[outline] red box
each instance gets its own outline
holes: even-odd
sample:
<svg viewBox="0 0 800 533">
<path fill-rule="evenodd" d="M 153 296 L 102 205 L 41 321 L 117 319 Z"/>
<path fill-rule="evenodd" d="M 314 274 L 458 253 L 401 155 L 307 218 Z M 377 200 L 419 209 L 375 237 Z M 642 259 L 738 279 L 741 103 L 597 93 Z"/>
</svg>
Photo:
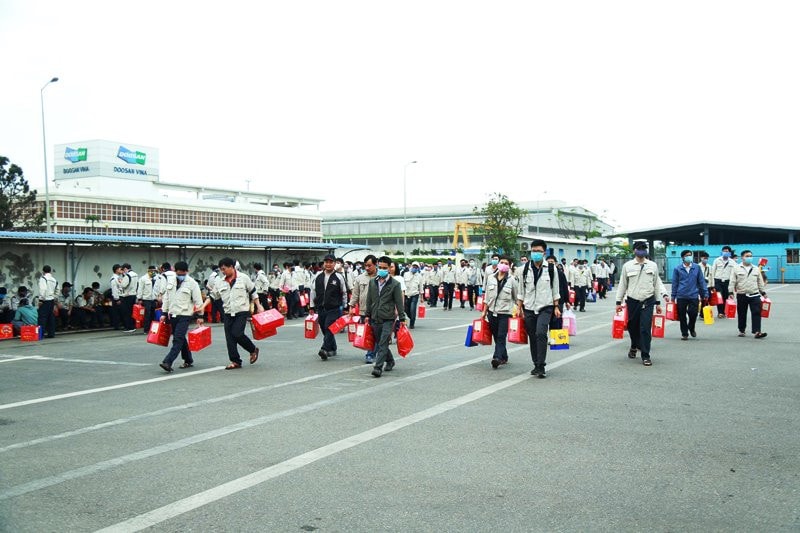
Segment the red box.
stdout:
<svg viewBox="0 0 800 533">
<path fill-rule="evenodd" d="M 677 313 L 677 305 L 671 301 L 666 304 L 666 319 L 669 320 L 674 321 L 678 320 Z"/>
<path fill-rule="evenodd" d="M 426 308 L 422 305 L 418 307 L 418 318 L 425 318 L 426 312 Z"/>
<path fill-rule="evenodd" d="M 163 346 L 168 346 L 172 331 L 171 326 L 165 322 L 155 322 L 154 320 L 151 324 L 147 337 L 147 342 Z"/>
<path fill-rule="evenodd" d="M 191 351 L 199 351 L 211 345 L 212 341 L 211 334 L 211 328 L 207 326 L 201 326 L 189 332 L 187 336 L 189 349 Z"/>
<path fill-rule="evenodd" d="M 525 331 L 524 320 L 520 317 L 513 317 L 508 319 L 508 341 L 515 344 L 528 344 L 528 338 L 526 330 Z"/>
<path fill-rule="evenodd" d="M 569 302 L 571 305 L 575 305 L 576 293 L 573 289 L 569 289 Z"/>
<path fill-rule="evenodd" d="M 356 329 L 355 339 L 353 343 L 354 347 L 370 351 L 374 350 L 375 346 L 375 341 L 371 325 L 367 324 L 357 324 Z"/>
<path fill-rule="evenodd" d="M 328 328 L 331 333 L 336 334 L 343 330 L 350 322 L 351 320 L 349 313 L 341 316 L 328 327 Z"/>
<path fill-rule="evenodd" d="M 308 297 L 305 292 L 301 292 L 299 296 L 299 303 L 301 307 L 304 307 L 308 305 L 309 301 L 308 302 Z"/>
<path fill-rule="evenodd" d="M 132 315 L 131 315 L 134 320 L 143 320 L 143 318 L 145 314 L 145 307 L 142 305 L 138 304 L 134 304 L 132 310 Z"/>
<path fill-rule="evenodd" d="M 439 300 L 443 300 L 444 298 L 444 289 L 443 287 L 439 287 L 438 292 L 438 298 Z"/>
<path fill-rule="evenodd" d="M 396 334 L 398 354 L 402 357 L 406 357 L 410 353 L 414 346 L 414 342 L 409 330 L 405 324 L 401 324 Z"/>
<path fill-rule="evenodd" d="M 492 336 L 488 321 L 482 319 L 478 319 L 473 322 L 473 331 L 472 340 L 477 343 L 485 345 L 492 345 Z"/>
<path fill-rule="evenodd" d="M 356 327 L 360 319 L 360 316 L 354 316 L 351 321 L 347 326 L 348 342 L 352 343 L 355 341 L 356 333 Z"/>
<path fill-rule="evenodd" d="M 269 337 L 273 336 L 277 334 L 277 329 L 265 329 L 260 331 L 256 329 L 255 324 L 251 321 L 251 330 L 254 340 L 262 340 Z"/>
<path fill-rule="evenodd" d="M 320 329 L 318 321 L 318 315 L 314 314 L 306 317 L 304 321 L 304 334 L 305 338 L 310 339 L 314 339 L 318 336 Z"/>
<path fill-rule="evenodd" d="M 13 328 L 12 324 L 0 324 L 0 339 L 8 339 L 13 338 Z"/>
<path fill-rule="evenodd" d="M 665 333 L 665 323 L 666 317 L 662 314 L 653 314 L 652 321 L 651 334 L 653 338 L 663 338 Z"/>
<path fill-rule="evenodd" d="M 728 299 L 725 303 L 725 307 L 724 307 L 726 318 L 732 319 L 736 317 L 737 305 L 736 301 L 732 298 L 728 298 Z"/>
<path fill-rule="evenodd" d="M 479 295 L 476 299 L 476 310 L 479 311 L 483 311 L 484 307 L 484 297 L 483 295 Z"/>
<path fill-rule="evenodd" d="M 430 298 L 430 288 L 426 287 L 424 290 L 424 296 L 425 300 L 431 299 Z"/>
<path fill-rule="evenodd" d="M 21 327 L 20 340 L 24 342 L 35 342 L 40 340 L 40 326 L 25 325 Z"/>
<path fill-rule="evenodd" d="M 143 327 L 143 319 L 139 318 L 136 318 L 134 322 L 136 330 Z"/>
<path fill-rule="evenodd" d="M 278 310 L 273 309 L 252 315 L 252 322 L 254 330 L 261 334 L 269 330 L 274 330 L 285 324 L 285 318 Z"/>
<path fill-rule="evenodd" d="M 465 289 L 461 291 L 461 301 L 468 301 L 469 299 L 469 293 L 467 289 Z"/>
<path fill-rule="evenodd" d="M 771 300 L 766 297 L 761 297 L 761 318 L 769 318 L 771 307 Z"/>
</svg>

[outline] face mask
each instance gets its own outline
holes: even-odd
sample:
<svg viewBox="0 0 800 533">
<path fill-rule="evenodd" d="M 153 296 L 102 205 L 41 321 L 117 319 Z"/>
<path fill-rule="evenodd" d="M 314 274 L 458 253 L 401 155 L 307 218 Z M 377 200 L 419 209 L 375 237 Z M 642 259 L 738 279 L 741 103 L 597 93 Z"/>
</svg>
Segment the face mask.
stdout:
<svg viewBox="0 0 800 533">
<path fill-rule="evenodd" d="M 722 256 L 725 260 L 726 259 L 730 258 L 731 253 L 727 251 L 723 251 L 725 252 L 722 252 Z"/>
<path fill-rule="evenodd" d="M 707 258 L 703 258 L 702 260 L 701 258 L 701 263 L 704 265 L 706 265 L 708 261 L 708 259 Z"/>
<path fill-rule="evenodd" d="M 186 275 L 176 275 L 177 280 L 180 281 L 184 281 L 186 277 Z"/>
<path fill-rule="evenodd" d="M 452 266 L 452 262 L 450 261 L 448 261 L 447 264 L 448 266 Z"/>
<path fill-rule="evenodd" d="M 412 267 L 411 272 L 415 274 L 419 272 L 419 268 L 417 267 Z"/>
<path fill-rule="evenodd" d="M 692 263 L 693 259 L 693 257 L 691 256 L 685 256 L 683 257 L 683 261 L 685 264 L 689 264 Z"/>
<path fill-rule="evenodd" d="M 0 294 L 0 301 L 2 301 L 6 296 L 6 294 Z"/>
<path fill-rule="evenodd" d="M 530 255 L 531 260 L 535 261 L 533 262 L 538 262 L 542 261 L 543 256 L 543 252 L 531 252 Z"/>
<path fill-rule="evenodd" d="M 743 264 L 748 265 L 750 265 L 752 261 L 753 258 L 751 257 L 743 257 L 742 260 Z"/>
<path fill-rule="evenodd" d="M 378 269 L 377 272 L 377 276 L 383 278 L 389 277 L 388 276 L 389 274 L 389 270 L 387 269 Z"/>
<path fill-rule="evenodd" d="M 647 250 L 638 250 L 638 249 L 634 251 L 636 257 L 645 257 L 647 254 Z"/>
<path fill-rule="evenodd" d="M 472 261 L 468 264 L 472 267 L 476 266 L 475 265 L 475 262 L 473 261 Z"/>
<path fill-rule="evenodd" d="M 579 270 L 583 270 L 585 268 L 583 267 L 585 266 L 581 265 L 577 268 L 579 268 Z"/>
<path fill-rule="evenodd" d="M 491 262 L 492 265 L 498 265 L 499 261 L 498 259 L 492 259 Z"/>
<path fill-rule="evenodd" d="M 505 264 L 499 264 L 498 267 L 498 271 L 505 273 L 507 273 L 509 270 L 509 265 Z"/>
</svg>

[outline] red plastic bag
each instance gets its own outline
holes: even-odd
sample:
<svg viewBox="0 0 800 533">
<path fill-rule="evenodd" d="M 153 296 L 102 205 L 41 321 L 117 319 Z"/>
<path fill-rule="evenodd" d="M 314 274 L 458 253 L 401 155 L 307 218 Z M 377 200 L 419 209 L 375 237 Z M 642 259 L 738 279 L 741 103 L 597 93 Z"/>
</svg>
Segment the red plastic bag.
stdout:
<svg viewBox="0 0 800 533">
<path fill-rule="evenodd" d="M 357 324 L 355 339 L 353 343 L 354 347 L 370 351 L 374 350 L 375 346 L 375 341 L 371 325 L 367 324 Z"/>
<path fill-rule="evenodd" d="M 612 339 L 623 339 L 626 325 L 624 316 L 621 312 L 614 315 L 612 325 Z"/>
<path fill-rule="evenodd" d="M 401 324 L 396 334 L 398 355 L 405 357 L 412 351 L 414 345 L 413 339 L 409 330 L 405 324 Z"/>
<path fill-rule="evenodd" d="M 201 326 L 189 332 L 187 336 L 189 351 L 199 351 L 211 345 L 212 341 L 211 332 L 211 328 L 207 326 Z"/>
<path fill-rule="evenodd" d="M 724 307 L 726 318 L 731 319 L 736 318 L 737 305 L 736 301 L 731 297 L 725 303 L 725 307 Z"/>
</svg>

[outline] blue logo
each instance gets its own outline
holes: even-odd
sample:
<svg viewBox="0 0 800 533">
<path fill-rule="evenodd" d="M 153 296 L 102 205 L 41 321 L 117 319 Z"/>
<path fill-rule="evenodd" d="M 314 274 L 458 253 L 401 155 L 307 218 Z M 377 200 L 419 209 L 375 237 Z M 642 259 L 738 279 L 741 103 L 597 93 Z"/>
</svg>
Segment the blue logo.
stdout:
<svg viewBox="0 0 800 533">
<path fill-rule="evenodd" d="M 69 147 L 67 147 L 64 155 L 65 159 L 73 163 L 87 160 L 87 148 L 80 148 L 76 149 Z"/>
<path fill-rule="evenodd" d="M 119 146 L 117 157 L 129 164 L 134 164 L 145 165 L 146 157 L 146 153 L 137 151 L 132 151 L 128 149 L 123 146 Z"/>
</svg>

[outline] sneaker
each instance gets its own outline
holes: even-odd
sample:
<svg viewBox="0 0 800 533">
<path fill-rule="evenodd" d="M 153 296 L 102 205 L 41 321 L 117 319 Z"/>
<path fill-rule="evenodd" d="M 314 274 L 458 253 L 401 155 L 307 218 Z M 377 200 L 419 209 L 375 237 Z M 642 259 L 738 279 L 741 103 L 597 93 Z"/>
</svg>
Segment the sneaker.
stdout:
<svg viewBox="0 0 800 533">
<path fill-rule="evenodd" d="M 637 357 L 637 349 L 635 348 L 633 348 L 629 350 L 628 355 L 629 358 L 634 359 Z"/>
<path fill-rule="evenodd" d="M 126 333 L 135 333 L 136 331 L 136 329 L 128 329 L 123 331 Z"/>
<path fill-rule="evenodd" d="M 541 367 L 537 376 L 539 379 L 543 379 L 546 378 L 546 373 L 544 367 Z"/>
<path fill-rule="evenodd" d="M 319 357 L 323 360 L 327 360 L 328 356 L 327 352 L 325 350 L 321 349 L 320 349 L 318 353 Z"/>
<path fill-rule="evenodd" d="M 492 359 L 491 361 L 491 365 L 493 369 L 497 369 L 498 368 L 500 364 L 500 360 L 496 359 Z"/>
<path fill-rule="evenodd" d="M 375 367 L 372 372 L 371 375 L 377 378 L 381 377 L 382 373 L 382 369 L 379 367 Z"/>
<path fill-rule="evenodd" d="M 651 362 L 650 358 L 647 358 L 642 360 L 642 364 L 645 366 L 652 366 L 652 360 Z"/>
<path fill-rule="evenodd" d="M 697 332 L 693 329 L 689 331 L 690 334 L 693 338 L 697 336 L 696 333 Z"/>
<path fill-rule="evenodd" d="M 373 364 L 374 362 L 374 357 L 365 357 L 365 364 Z"/>
<path fill-rule="evenodd" d="M 540 371 L 539 367 L 535 367 L 531 370 L 530 374 L 533 376 L 538 376 Z"/>
<path fill-rule="evenodd" d="M 718 316 L 718 318 L 724 318 L 727 316 L 723 313 L 719 313 Z"/>
<path fill-rule="evenodd" d="M 395 361 L 393 360 L 386 362 L 384 369 L 382 370 L 386 372 L 392 371 L 392 370 L 395 365 Z"/>
</svg>

